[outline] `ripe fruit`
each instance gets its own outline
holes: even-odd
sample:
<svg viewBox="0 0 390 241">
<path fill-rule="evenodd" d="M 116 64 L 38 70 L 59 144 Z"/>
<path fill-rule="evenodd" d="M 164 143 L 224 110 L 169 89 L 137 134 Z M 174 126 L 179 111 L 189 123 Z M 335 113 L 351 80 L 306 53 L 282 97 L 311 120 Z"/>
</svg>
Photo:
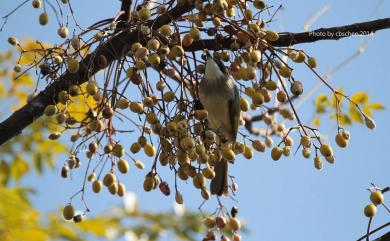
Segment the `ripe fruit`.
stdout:
<svg viewBox="0 0 390 241">
<path fill-rule="evenodd" d="M 309 148 L 311 145 L 311 138 L 308 136 L 302 136 L 300 140 L 300 144 L 304 147 Z"/>
<path fill-rule="evenodd" d="M 146 176 L 143 184 L 143 187 L 146 192 L 148 192 L 152 190 L 154 186 L 154 182 L 155 182 L 154 178 L 150 176 Z"/>
<path fill-rule="evenodd" d="M 158 54 L 154 53 L 155 54 L 152 54 L 148 56 L 148 60 L 147 60 L 150 65 L 154 67 L 157 67 L 160 63 L 161 59 L 160 61 L 160 58 Z"/>
<path fill-rule="evenodd" d="M 167 91 L 169 92 L 165 92 L 163 95 L 163 100 L 167 102 L 170 102 L 174 100 L 175 96 L 174 92 L 172 91 Z"/>
<path fill-rule="evenodd" d="M 69 204 L 65 206 L 63 210 L 63 216 L 65 220 L 69 220 L 73 219 L 74 215 L 75 215 L 75 211 L 73 206 L 70 204 Z"/>
<path fill-rule="evenodd" d="M 249 51 L 249 56 L 248 56 L 251 63 L 257 63 L 261 61 L 261 52 L 258 50 L 254 50 L 250 52 Z"/>
<path fill-rule="evenodd" d="M 107 187 L 111 186 L 112 184 L 116 182 L 116 176 L 111 172 L 110 172 L 106 174 L 103 179 L 103 184 Z"/>
<path fill-rule="evenodd" d="M 370 198 L 371 202 L 375 205 L 379 205 L 383 203 L 384 201 L 384 197 L 381 191 L 375 191 L 370 194 Z"/>
<path fill-rule="evenodd" d="M 267 5 L 263 2 L 265 1 L 259 0 L 255 0 L 253 3 L 254 7 L 261 10 L 265 8 L 266 6 Z"/>
<path fill-rule="evenodd" d="M 319 156 L 316 156 L 314 159 L 314 165 L 316 169 L 321 170 L 323 166 L 323 164 Z"/>
<path fill-rule="evenodd" d="M 47 116 L 53 116 L 57 111 L 57 107 L 54 105 L 47 105 L 44 110 L 44 114 Z"/>
<path fill-rule="evenodd" d="M 39 23 L 42 25 L 46 25 L 48 22 L 48 14 L 45 12 L 43 13 L 39 16 Z"/>
<path fill-rule="evenodd" d="M 135 142 L 131 145 L 130 150 L 133 154 L 134 152 L 134 154 L 139 152 L 141 148 L 141 145 L 137 142 Z"/>
<path fill-rule="evenodd" d="M 9 37 L 8 39 L 8 43 L 12 45 L 13 46 L 17 45 L 18 43 L 19 45 L 19 42 L 17 38 L 15 37 Z"/>
<path fill-rule="evenodd" d="M 128 172 L 129 170 L 129 165 L 127 161 L 122 159 L 120 159 L 117 164 L 118 170 L 122 173 L 124 174 Z"/>
<path fill-rule="evenodd" d="M 152 144 L 148 143 L 144 146 L 144 151 L 147 156 L 152 157 L 156 154 L 156 150 L 154 146 Z"/>
<path fill-rule="evenodd" d="M 226 218 L 222 216 L 217 216 L 216 219 L 216 224 L 219 229 L 224 229 L 227 223 Z"/>
<path fill-rule="evenodd" d="M 277 32 L 271 31 L 266 31 L 266 34 L 265 39 L 268 41 L 275 41 L 279 39 L 279 34 Z"/>
<path fill-rule="evenodd" d="M 335 139 L 336 143 L 339 147 L 344 148 L 348 145 L 348 140 L 344 138 L 343 134 L 342 133 L 338 133 L 335 137 Z"/>
<path fill-rule="evenodd" d="M 125 195 L 126 191 L 126 187 L 123 183 L 119 183 L 118 185 L 118 189 L 117 192 L 118 196 L 123 197 Z"/>
<path fill-rule="evenodd" d="M 236 218 L 231 218 L 229 221 L 229 226 L 232 231 L 236 231 L 240 230 L 241 226 L 241 225 L 240 221 Z"/>
<path fill-rule="evenodd" d="M 302 94 L 303 92 L 303 84 L 299 81 L 294 81 L 292 84 L 290 89 L 292 94 L 296 96 L 298 96 Z"/>
<path fill-rule="evenodd" d="M 307 61 L 309 67 L 311 68 L 315 68 L 317 65 L 316 59 L 313 57 L 309 57 Z"/>
<path fill-rule="evenodd" d="M 142 161 L 137 160 L 135 161 L 135 165 L 138 169 L 142 169 L 140 170 L 144 169 L 145 166 L 144 163 L 140 162 Z"/>
<path fill-rule="evenodd" d="M 201 34 L 200 30 L 198 28 L 194 27 L 190 29 L 189 34 L 193 39 L 195 41 L 196 41 L 200 40 Z"/>
<path fill-rule="evenodd" d="M 94 81 L 89 81 L 86 86 L 86 91 L 89 95 L 94 96 L 98 91 L 99 90 L 98 87 L 97 83 Z"/>
<path fill-rule="evenodd" d="M 151 12 L 149 8 L 145 7 L 141 7 L 140 11 L 139 9 L 138 12 L 138 17 L 141 19 L 139 20 L 146 21 L 150 18 L 151 14 Z"/>
<path fill-rule="evenodd" d="M 66 26 L 61 26 L 58 30 L 57 32 L 60 37 L 65 38 L 68 36 L 68 30 Z"/>
<path fill-rule="evenodd" d="M 252 146 L 256 151 L 260 152 L 264 152 L 266 147 L 264 143 L 258 140 L 256 140 L 252 142 Z"/>
<path fill-rule="evenodd" d="M 365 206 L 364 210 L 364 214 L 365 216 L 370 218 L 376 215 L 377 211 L 377 209 L 375 205 L 373 204 L 367 204 L 369 205 Z"/>
<path fill-rule="evenodd" d="M 163 36 L 168 37 L 172 34 L 172 30 L 170 26 L 171 25 L 163 25 L 163 26 L 159 28 L 159 31 Z"/>
<path fill-rule="evenodd" d="M 122 145 L 119 144 L 115 144 L 114 148 L 113 146 L 113 150 L 112 152 L 114 156 L 121 157 L 125 154 L 125 150 Z"/>
<path fill-rule="evenodd" d="M 128 100 L 124 98 L 119 100 L 118 99 L 117 106 L 119 109 L 126 109 L 128 108 L 130 103 L 129 100 Z"/>
<path fill-rule="evenodd" d="M 364 121 L 366 126 L 370 129 L 375 129 L 376 127 L 375 121 L 369 117 L 365 115 L 364 116 Z"/>
<path fill-rule="evenodd" d="M 286 92 L 282 91 L 278 91 L 276 96 L 278 101 L 282 103 L 286 102 L 288 98 Z"/>
<path fill-rule="evenodd" d="M 277 146 L 273 148 L 271 152 L 271 156 L 274 161 L 275 161 L 279 160 L 283 152 L 283 149 Z"/>
<path fill-rule="evenodd" d="M 253 156 L 253 152 L 251 147 L 247 145 L 245 145 L 244 150 L 243 156 L 247 159 L 251 159 Z"/>
<path fill-rule="evenodd" d="M 184 56 L 184 52 L 185 53 L 183 48 L 179 45 L 175 45 L 171 48 L 170 55 L 171 57 L 175 58 L 179 58 Z"/>
<path fill-rule="evenodd" d="M 234 151 L 231 148 L 225 147 L 223 148 L 222 149 L 222 155 L 225 159 L 229 161 L 233 161 L 236 158 L 235 155 Z"/>
<path fill-rule="evenodd" d="M 79 63 L 76 59 L 69 57 L 66 62 L 67 62 L 67 70 L 71 73 L 77 73 L 79 69 Z"/>
<path fill-rule="evenodd" d="M 209 216 L 205 218 L 204 219 L 203 221 L 205 225 L 208 229 L 210 229 L 216 226 L 216 222 L 214 218 L 210 216 Z"/>
<path fill-rule="evenodd" d="M 33 0 L 32 4 L 33 8 L 40 8 L 41 6 L 41 1 L 39 0 Z"/>
<path fill-rule="evenodd" d="M 97 180 L 93 181 L 92 185 L 92 189 L 94 193 L 99 193 L 101 191 L 102 187 L 102 182 L 100 180 Z"/>
<path fill-rule="evenodd" d="M 280 67 L 279 72 L 280 75 L 285 78 L 289 78 L 291 76 L 292 72 L 292 70 L 288 67 L 284 65 Z"/>
<path fill-rule="evenodd" d="M 153 51 L 157 51 L 159 49 L 160 45 L 160 44 L 159 40 L 158 40 L 154 38 L 150 39 L 147 43 L 147 48 Z"/>
<path fill-rule="evenodd" d="M 326 144 L 322 144 L 320 148 L 320 153 L 325 157 L 333 156 L 333 151 L 331 147 L 329 146 L 331 145 Z"/>
<path fill-rule="evenodd" d="M 208 179 L 213 179 L 215 176 L 215 171 L 210 167 L 206 167 L 202 169 L 202 173 L 204 176 L 205 177 Z"/>
<path fill-rule="evenodd" d="M 136 113 L 140 113 L 143 112 L 144 107 L 142 103 L 140 102 L 131 102 L 130 105 L 130 110 Z"/>
</svg>

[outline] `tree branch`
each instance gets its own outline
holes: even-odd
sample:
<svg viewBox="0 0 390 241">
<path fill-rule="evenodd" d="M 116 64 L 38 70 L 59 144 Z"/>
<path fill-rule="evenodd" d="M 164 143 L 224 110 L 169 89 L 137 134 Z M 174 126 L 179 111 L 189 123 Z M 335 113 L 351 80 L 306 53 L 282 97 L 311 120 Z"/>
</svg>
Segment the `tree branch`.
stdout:
<svg viewBox="0 0 390 241">
<path fill-rule="evenodd" d="M 115 36 L 99 47 L 96 50 L 81 61 L 78 73 L 74 74 L 67 72 L 62 75 L 57 81 L 49 85 L 42 91 L 31 101 L 15 112 L 0 124 L 0 145 L 22 132 L 22 130 L 42 115 L 45 107 L 50 104 L 55 104 L 58 92 L 62 90 L 67 90 L 71 85 L 85 83 L 89 77 L 99 71 L 98 64 L 95 60 L 95 56 L 103 55 L 106 57 L 108 64 L 123 57 L 129 50 L 132 43 L 139 40 L 142 35 L 137 29 L 131 32 L 125 31 Z M 280 38 L 276 41 L 272 43 L 272 46 L 279 47 L 312 42 L 323 40 L 336 40 L 345 37 L 352 36 L 351 33 L 359 34 L 371 32 L 373 33 L 379 30 L 390 28 L 390 18 L 386 18 L 368 22 L 365 22 L 349 25 L 330 28 L 321 28 L 311 32 L 295 33 L 280 33 Z M 154 21 L 148 24 L 155 30 L 165 24 L 167 24 L 193 9 L 192 6 L 187 5 L 183 6 L 176 6 L 168 12 L 160 16 Z M 206 47 L 211 50 L 230 49 L 230 44 L 233 40 L 229 38 L 224 38 L 223 41 L 218 42 L 210 39 L 195 42 L 190 46 L 185 48 L 186 51 L 195 51 L 202 50 Z"/>
<path fill-rule="evenodd" d="M 322 28 L 312 31 L 305 32 L 299 33 L 293 33 L 289 32 L 279 33 L 279 39 L 274 42 L 269 42 L 272 46 L 277 47 L 285 47 L 305 43 L 310 43 L 322 40 L 337 40 L 346 37 L 350 37 L 356 35 L 367 35 L 372 34 L 379 30 L 386 29 L 390 28 L 390 18 L 381 19 L 367 22 L 356 23 L 349 25 L 327 28 Z M 230 49 L 230 44 L 235 40 L 230 37 L 226 37 L 222 41 L 214 39 L 209 39 L 197 41 L 191 45 L 185 48 L 186 51 L 195 51 L 202 50 L 206 48 L 210 50 Z"/>
<path fill-rule="evenodd" d="M 17 135 L 21 134 L 22 130 L 42 115 L 45 107 L 50 104 L 55 104 L 59 92 L 63 90 L 68 90 L 71 85 L 86 83 L 89 77 L 99 71 L 98 63 L 95 59 L 96 56 L 105 55 L 108 64 L 109 64 L 116 60 L 121 58 L 129 51 L 133 42 L 140 41 L 140 35 L 142 38 L 142 33 L 137 30 L 129 32 L 125 31 L 115 36 L 99 47 L 92 53 L 86 56 L 80 63 L 79 71 L 75 74 L 66 72 L 56 81 L 49 85 L 28 103 L 15 112 L 0 124 L 0 145 Z M 154 21 L 150 21 L 149 26 L 155 30 L 165 24 L 167 24 L 194 8 L 188 4 L 183 6 L 176 6 L 169 11 L 155 19 Z"/>
</svg>

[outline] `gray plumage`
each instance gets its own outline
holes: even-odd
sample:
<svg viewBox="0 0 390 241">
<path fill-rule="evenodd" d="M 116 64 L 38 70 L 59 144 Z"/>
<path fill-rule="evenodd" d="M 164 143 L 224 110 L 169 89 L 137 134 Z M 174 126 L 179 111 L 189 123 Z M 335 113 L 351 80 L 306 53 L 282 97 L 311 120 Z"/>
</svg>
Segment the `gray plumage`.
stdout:
<svg viewBox="0 0 390 241">
<path fill-rule="evenodd" d="M 206 62 L 205 75 L 199 86 L 199 97 L 203 106 L 208 112 L 208 127 L 217 132 L 218 133 L 222 133 L 226 140 L 221 140 L 219 141 L 235 142 L 237 134 L 240 115 L 240 102 L 239 91 L 232 78 L 227 71 L 224 65 L 218 60 L 212 58 L 208 53 L 208 58 Z M 211 181 L 210 190 L 212 194 L 222 195 L 228 189 L 228 178 L 227 174 L 228 168 L 228 164 L 226 160 L 223 159 L 214 166 L 216 177 Z"/>
</svg>

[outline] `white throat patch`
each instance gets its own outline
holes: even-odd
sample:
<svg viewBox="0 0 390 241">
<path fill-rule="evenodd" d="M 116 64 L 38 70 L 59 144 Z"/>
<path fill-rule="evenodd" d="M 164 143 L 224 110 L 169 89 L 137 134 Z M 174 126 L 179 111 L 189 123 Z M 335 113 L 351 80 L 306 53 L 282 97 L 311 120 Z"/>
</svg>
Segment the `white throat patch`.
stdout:
<svg viewBox="0 0 390 241">
<path fill-rule="evenodd" d="M 219 67 L 211 57 L 210 56 L 206 62 L 205 75 L 205 79 L 210 80 L 208 81 L 216 80 L 225 76 L 225 75 L 219 68 Z"/>
</svg>

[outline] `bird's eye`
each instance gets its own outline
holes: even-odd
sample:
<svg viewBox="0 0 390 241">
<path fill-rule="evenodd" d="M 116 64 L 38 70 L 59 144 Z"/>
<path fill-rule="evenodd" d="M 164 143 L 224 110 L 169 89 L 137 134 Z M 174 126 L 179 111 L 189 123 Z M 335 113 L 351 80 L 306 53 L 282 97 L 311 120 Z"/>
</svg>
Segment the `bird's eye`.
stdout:
<svg viewBox="0 0 390 241">
<path fill-rule="evenodd" d="M 205 62 L 207 59 L 207 54 L 205 53 L 204 52 L 201 56 L 201 57 Z"/>
</svg>

